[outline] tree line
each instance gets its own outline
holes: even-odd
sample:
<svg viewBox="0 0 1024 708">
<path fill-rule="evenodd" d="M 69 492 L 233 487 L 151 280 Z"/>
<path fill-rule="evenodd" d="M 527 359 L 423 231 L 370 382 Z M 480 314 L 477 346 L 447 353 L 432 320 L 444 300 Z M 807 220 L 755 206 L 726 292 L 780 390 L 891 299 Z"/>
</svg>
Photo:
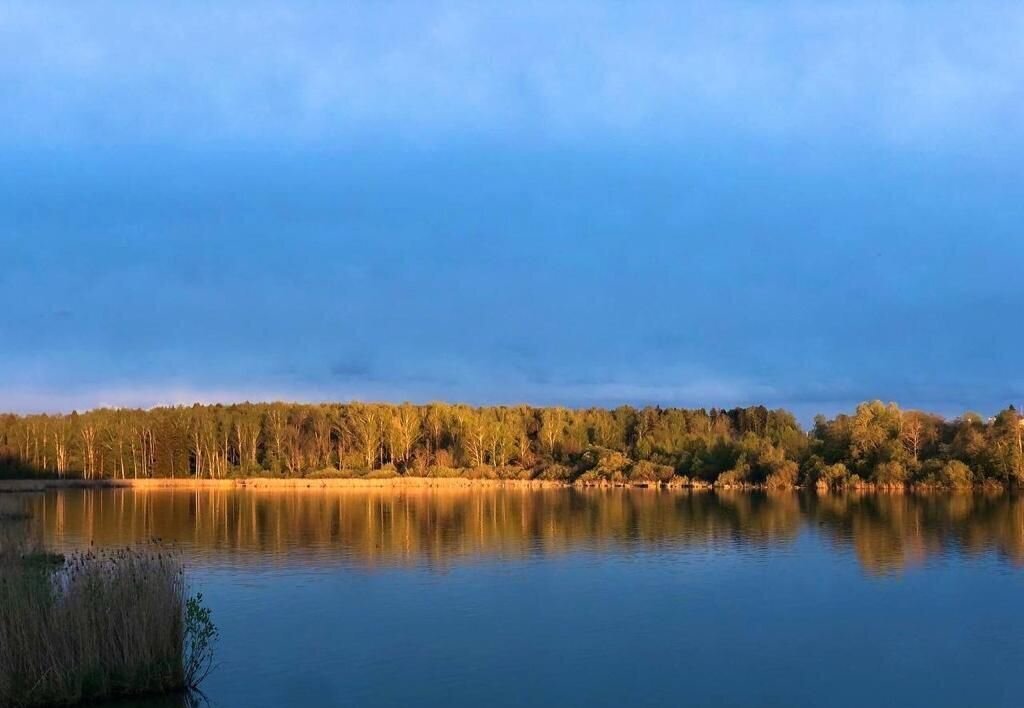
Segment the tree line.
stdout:
<svg viewBox="0 0 1024 708">
<path fill-rule="evenodd" d="M 619 483 L 717 484 L 723 486 L 822 487 L 931 485 L 949 487 L 1024 485 L 1024 421 L 1013 405 L 987 421 L 971 412 L 953 420 L 874 401 L 831 419 L 819 416 L 810 430 L 804 431 L 790 412 L 757 406 L 724 410 L 621 406 L 615 409 L 512 406 L 475 407 L 455 404 L 319 404 L 255 403 L 138 409 L 102 409 L 66 415 L 0 415 L 0 476 L 111 479 L 163 477 L 221 478 L 255 476 L 456 476 Z"/>
</svg>

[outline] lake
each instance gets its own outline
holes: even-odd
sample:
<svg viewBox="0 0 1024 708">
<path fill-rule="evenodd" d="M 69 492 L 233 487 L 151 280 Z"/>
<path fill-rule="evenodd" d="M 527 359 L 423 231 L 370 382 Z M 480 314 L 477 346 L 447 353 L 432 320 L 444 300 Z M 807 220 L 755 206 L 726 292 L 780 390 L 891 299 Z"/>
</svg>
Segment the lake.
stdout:
<svg viewBox="0 0 1024 708">
<path fill-rule="evenodd" d="M 661 490 L 476 488 L 472 489 L 202 490 L 58 490 L 28 497 L 36 533 L 57 550 L 136 544 L 157 538 L 180 549 L 196 590 L 203 591 L 220 631 L 218 667 L 203 686 L 215 706 L 677 706 L 1024 706 L 1019 674 L 1024 663 L 1024 501 L 1007 496 L 831 495 L 691 492 Z M 174 700 L 132 704 L 148 707 L 181 705 Z"/>
</svg>

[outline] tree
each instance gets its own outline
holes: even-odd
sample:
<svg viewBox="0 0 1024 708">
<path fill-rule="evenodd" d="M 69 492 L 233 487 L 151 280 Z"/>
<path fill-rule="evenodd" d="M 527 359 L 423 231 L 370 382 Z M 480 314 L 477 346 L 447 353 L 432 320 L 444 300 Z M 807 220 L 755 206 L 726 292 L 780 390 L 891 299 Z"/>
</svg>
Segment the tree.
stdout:
<svg viewBox="0 0 1024 708">
<path fill-rule="evenodd" d="M 989 454 L 993 462 L 993 472 L 1005 482 L 1024 482 L 1024 444 L 1021 417 L 1012 405 L 997 415 L 989 429 Z"/>
<path fill-rule="evenodd" d="M 284 453 L 286 417 L 279 404 L 271 404 L 265 416 L 264 422 L 266 430 L 265 438 L 269 441 L 270 470 L 279 473 L 284 463 Z"/>
<path fill-rule="evenodd" d="M 236 467 L 246 474 L 270 473 L 296 475 L 333 466 L 372 470 L 390 461 L 407 473 L 425 473 L 429 466 L 470 468 L 516 464 L 541 478 L 568 479 L 590 472 L 601 478 L 623 481 L 638 462 L 636 479 L 663 467 L 696 480 L 787 487 L 799 484 L 829 487 L 859 484 L 864 478 L 877 485 L 932 484 L 959 487 L 976 484 L 1024 486 L 1024 422 L 1012 406 L 987 421 L 970 412 L 952 421 L 874 401 L 860 404 L 853 413 L 817 418 L 806 434 L 789 412 L 756 407 L 717 410 L 619 406 L 615 410 L 452 405 L 370 404 L 301 405 L 284 403 L 166 407 L 151 410 L 105 409 L 67 415 L 0 415 L 0 476 L 52 474 L 62 477 L 225 477 Z M 624 463 L 614 470 L 588 462 L 596 448 Z"/>
<path fill-rule="evenodd" d="M 541 419 L 540 436 L 546 449 L 547 453 L 551 458 L 555 457 L 556 446 L 561 440 L 564 433 L 564 425 L 565 413 L 564 409 L 558 408 L 544 408 L 541 413 Z"/>
<path fill-rule="evenodd" d="M 235 439 L 239 457 L 239 465 L 251 469 L 257 468 L 257 459 L 261 428 L 259 417 L 245 407 L 235 418 L 233 424 Z"/>
<path fill-rule="evenodd" d="M 98 433 L 96 425 L 91 421 L 84 422 L 80 430 L 82 445 L 83 473 L 86 479 L 93 479 L 97 474 L 97 435 Z"/>
<path fill-rule="evenodd" d="M 428 406 L 423 418 L 423 424 L 426 431 L 429 447 L 428 451 L 432 454 L 441 447 L 443 440 L 443 434 L 446 426 L 447 414 L 445 404 L 433 403 Z"/>
<path fill-rule="evenodd" d="M 456 411 L 456 418 L 458 422 L 458 436 L 459 446 L 464 459 L 469 467 L 474 468 L 484 466 L 486 460 L 488 432 L 479 412 L 473 408 L 461 407 Z"/>
<path fill-rule="evenodd" d="M 313 444 L 312 465 L 317 468 L 325 468 L 329 466 L 332 452 L 332 443 L 333 427 L 329 412 L 317 406 L 310 414 L 310 428 Z"/>
<path fill-rule="evenodd" d="M 919 418 L 908 412 L 904 416 L 900 437 L 908 452 L 916 463 L 918 459 L 922 441 L 924 428 Z"/>
<path fill-rule="evenodd" d="M 383 427 L 380 413 L 375 406 L 358 403 L 351 405 L 349 411 L 349 418 L 353 437 L 361 451 L 367 469 L 373 469 L 379 459 L 383 438 Z"/>
<path fill-rule="evenodd" d="M 392 458 L 396 464 L 405 465 L 409 460 L 414 444 L 420 439 L 420 418 L 419 411 L 410 404 L 406 403 L 392 410 L 390 418 L 390 443 Z"/>
<path fill-rule="evenodd" d="M 69 472 L 70 453 L 69 440 L 71 432 L 70 419 L 60 416 L 52 432 L 54 445 L 56 470 L 59 477 L 63 478 Z"/>
</svg>

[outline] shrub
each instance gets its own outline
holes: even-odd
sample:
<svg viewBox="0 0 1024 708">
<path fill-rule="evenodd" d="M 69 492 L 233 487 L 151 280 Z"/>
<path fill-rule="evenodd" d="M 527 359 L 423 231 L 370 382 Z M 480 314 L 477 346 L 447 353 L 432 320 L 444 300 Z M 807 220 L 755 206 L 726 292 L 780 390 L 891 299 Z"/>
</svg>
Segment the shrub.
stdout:
<svg viewBox="0 0 1024 708">
<path fill-rule="evenodd" d="M 365 477 L 367 479 L 391 479 L 397 477 L 398 475 L 396 468 L 392 465 L 385 465 L 384 467 L 366 472 Z"/>
<path fill-rule="evenodd" d="M 453 478 L 461 476 L 461 471 L 450 467 L 430 466 L 425 473 L 427 477 L 436 478 Z"/>
<path fill-rule="evenodd" d="M 568 481 L 572 476 L 572 472 L 570 468 L 556 463 L 549 463 L 541 469 L 540 473 L 537 475 L 537 479 L 549 481 Z"/>
<path fill-rule="evenodd" d="M 982 490 L 986 493 L 1000 493 L 1004 491 L 1005 487 L 1000 481 L 986 477 L 982 484 Z"/>
<path fill-rule="evenodd" d="M 628 479 L 632 482 L 648 482 L 667 483 L 672 480 L 675 471 L 673 467 L 659 464 L 644 460 L 634 463 L 629 470 Z"/>
<path fill-rule="evenodd" d="M 928 485 L 944 485 L 942 472 L 945 464 L 942 460 L 936 459 L 932 459 L 926 461 L 918 467 L 917 471 L 914 477 L 915 480 Z"/>
<path fill-rule="evenodd" d="M 245 479 L 248 478 L 265 477 L 268 471 L 258 465 L 248 464 L 243 464 L 236 468 L 229 468 L 228 477 Z"/>
<path fill-rule="evenodd" d="M 718 486 L 738 486 L 744 484 L 747 478 L 746 471 L 741 469 L 733 469 L 720 473 L 715 483 Z"/>
<path fill-rule="evenodd" d="M 887 485 L 903 484 L 907 478 L 907 472 L 905 467 L 901 463 L 894 461 L 889 461 L 876 466 L 874 470 L 874 480 L 880 484 Z"/>
<path fill-rule="evenodd" d="M 424 448 L 417 448 L 408 464 L 406 473 L 415 476 L 425 476 L 430 465 L 430 455 Z"/>
<path fill-rule="evenodd" d="M 750 474 L 750 466 L 747 462 L 745 456 L 741 455 L 733 468 L 718 475 L 715 484 L 719 486 L 737 486 L 747 482 Z"/>
<path fill-rule="evenodd" d="M 948 487 L 955 489 L 966 489 L 973 486 L 973 474 L 970 468 L 965 464 L 958 460 L 951 460 L 944 465 L 939 475 L 941 483 Z"/>
<path fill-rule="evenodd" d="M 218 631 L 212 620 L 210 609 L 204 606 L 202 592 L 186 600 L 185 623 L 185 636 L 183 656 L 183 669 L 185 685 L 193 688 L 198 686 L 206 677 L 213 668 L 213 646 L 218 636 Z"/>
<path fill-rule="evenodd" d="M 796 462 L 786 460 L 775 465 L 772 472 L 766 477 L 766 485 L 770 488 L 790 488 L 796 486 L 799 468 Z"/>
<path fill-rule="evenodd" d="M 352 470 L 349 469 L 341 470 L 331 467 L 326 467 L 307 474 L 307 478 L 312 479 L 340 479 L 351 478 L 354 474 Z"/>
<path fill-rule="evenodd" d="M 440 468 L 450 468 L 454 467 L 454 460 L 452 455 L 448 450 L 442 448 L 433 452 L 433 465 Z"/>
<path fill-rule="evenodd" d="M 484 465 L 464 470 L 464 476 L 468 479 L 497 479 L 498 475 L 494 467 Z"/>
<path fill-rule="evenodd" d="M 631 465 L 629 458 L 621 452 L 597 446 L 591 446 L 581 456 L 579 462 L 579 468 L 582 473 L 581 478 L 590 481 L 600 480 L 617 482 L 626 480 L 626 471 Z"/>
<path fill-rule="evenodd" d="M 815 481 L 816 486 L 820 488 L 830 488 L 834 489 L 846 486 L 850 480 L 849 472 L 846 466 L 842 463 L 835 463 L 835 464 L 823 466 L 816 470 Z"/>
<path fill-rule="evenodd" d="M 517 480 L 530 479 L 531 475 L 528 471 L 517 465 L 508 465 L 496 468 L 496 475 L 498 479 L 505 480 Z"/>
</svg>

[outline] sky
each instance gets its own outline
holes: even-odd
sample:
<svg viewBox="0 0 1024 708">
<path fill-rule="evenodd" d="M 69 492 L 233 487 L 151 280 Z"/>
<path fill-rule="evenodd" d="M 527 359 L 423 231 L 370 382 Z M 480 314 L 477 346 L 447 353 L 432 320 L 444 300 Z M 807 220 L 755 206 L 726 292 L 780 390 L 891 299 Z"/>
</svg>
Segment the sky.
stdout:
<svg viewBox="0 0 1024 708">
<path fill-rule="evenodd" d="M 780 406 L 807 420 L 877 398 L 952 415 L 1024 402 L 1024 179 L 1024 6 L 1019 3 L 869 2 L 261 2 L 122 3 L 4 0 L 0 10 L 0 409 L 21 412 L 240 400 L 362 400 L 589 405 Z"/>
</svg>

